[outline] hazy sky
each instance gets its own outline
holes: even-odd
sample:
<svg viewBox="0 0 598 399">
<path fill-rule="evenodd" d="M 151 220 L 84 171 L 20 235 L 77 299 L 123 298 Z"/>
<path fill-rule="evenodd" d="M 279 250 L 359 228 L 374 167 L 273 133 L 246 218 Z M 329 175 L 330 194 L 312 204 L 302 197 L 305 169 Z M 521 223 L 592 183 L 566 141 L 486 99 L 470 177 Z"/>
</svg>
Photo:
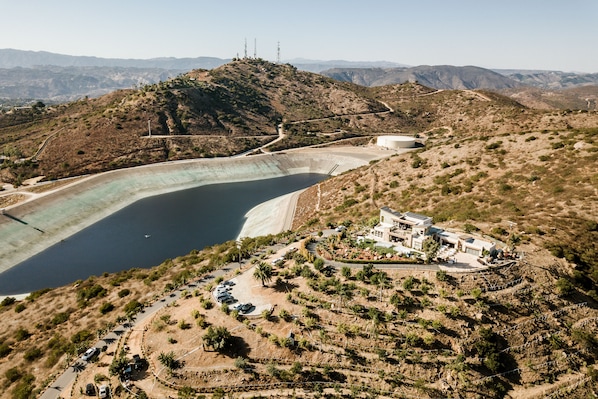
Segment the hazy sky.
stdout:
<svg viewBox="0 0 598 399">
<path fill-rule="evenodd" d="M 598 0 L 312 0 L 174 0 L 166 1 L 144 0 L 0 0 L 0 47 L 112 58 L 188 57 L 208 56 L 230 58 L 243 54 L 245 38 L 249 56 L 254 54 L 254 38 L 258 57 L 273 61 L 277 59 L 277 43 L 280 42 L 282 61 L 300 58 L 326 60 L 375 61 L 383 60 L 412 65 L 475 65 L 488 68 L 537 69 L 590 72 L 598 72 Z"/>
</svg>

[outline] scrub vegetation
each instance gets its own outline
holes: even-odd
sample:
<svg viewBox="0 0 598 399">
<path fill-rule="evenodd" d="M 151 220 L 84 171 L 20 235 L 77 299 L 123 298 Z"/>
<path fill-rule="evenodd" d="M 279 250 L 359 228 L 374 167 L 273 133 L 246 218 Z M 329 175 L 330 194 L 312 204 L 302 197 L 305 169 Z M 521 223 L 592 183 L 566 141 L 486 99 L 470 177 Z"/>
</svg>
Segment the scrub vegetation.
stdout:
<svg viewBox="0 0 598 399">
<path fill-rule="evenodd" d="M 303 248 L 280 264 L 263 269 L 252 283 L 278 306 L 254 319 L 227 307 L 215 306 L 204 287 L 187 287 L 183 298 L 154 318 L 146 333 L 156 344 L 147 349 L 150 372 L 165 366 L 159 385 L 178 397 L 224 396 L 226 392 L 247 391 L 291 397 L 511 397 L 530 398 L 552 396 L 588 397 L 597 390 L 598 275 L 597 112 L 534 110 L 498 94 L 481 91 L 436 91 L 414 83 L 371 88 L 360 87 L 259 60 L 238 60 L 211 71 L 194 71 L 167 82 L 52 107 L 39 104 L 32 109 L 0 115 L 0 145 L 8 159 L 2 162 L 2 181 L 18 184 L 38 174 L 49 179 L 173 159 L 229 155 L 252 149 L 277 137 L 276 126 L 282 124 L 286 137 L 276 144 L 281 149 L 317 143 L 370 141 L 376 134 L 408 133 L 419 137 L 422 148 L 379 161 L 323 181 L 300 195 L 292 233 L 243 240 L 239 251 L 235 242 L 226 242 L 166 261 L 150 269 L 134 269 L 89 278 L 64 287 L 39 291 L 20 301 L 8 297 L 0 303 L 3 328 L 0 332 L 0 398 L 33 398 L 76 357 L 118 323 L 131 319 L 145 306 L 197 278 L 243 258 L 253 265 L 265 261 L 262 254 L 276 242 L 291 243 L 340 224 L 346 227 L 335 244 L 376 224 L 380 206 L 430 215 L 440 226 L 481 235 L 526 255 L 522 261 L 476 273 L 386 270 L 383 265 L 359 264 L 335 269 Z M 105 376 L 127 364 L 124 355 L 107 351 L 94 364 Z M 13 194 L 0 198 L 1 207 L 22 200 Z M 148 118 L 152 125 L 154 138 L 146 138 Z M 188 353 L 205 344 L 203 351 Z"/>
</svg>

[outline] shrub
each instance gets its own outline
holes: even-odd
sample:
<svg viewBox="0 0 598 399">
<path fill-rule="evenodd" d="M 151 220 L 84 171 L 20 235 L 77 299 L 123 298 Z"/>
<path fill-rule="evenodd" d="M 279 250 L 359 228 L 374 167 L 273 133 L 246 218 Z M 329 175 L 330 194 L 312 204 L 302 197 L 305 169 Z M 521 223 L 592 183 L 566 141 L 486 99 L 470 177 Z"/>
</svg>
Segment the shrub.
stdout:
<svg viewBox="0 0 598 399">
<path fill-rule="evenodd" d="M 412 276 L 409 276 L 403 283 L 403 288 L 408 291 L 413 289 L 415 284 L 414 279 Z"/>
<path fill-rule="evenodd" d="M 9 383 L 12 383 L 20 379 L 23 375 L 23 373 L 16 367 L 14 367 L 9 369 L 5 372 L 5 376 Z"/>
<path fill-rule="evenodd" d="M 105 314 L 113 310 L 114 309 L 114 305 L 113 304 L 109 302 L 105 302 L 100 306 L 99 310 L 101 314 Z"/>
<path fill-rule="evenodd" d="M 9 306 L 16 302 L 16 298 L 12 297 L 5 297 L 0 303 L 0 307 L 4 307 Z"/>
<path fill-rule="evenodd" d="M 35 386 L 34 386 L 33 382 L 35 381 L 35 377 L 31 374 L 26 374 L 21 377 L 19 383 L 15 387 L 12 392 L 12 397 L 15 399 L 27 399 L 31 398 Z"/>
<path fill-rule="evenodd" d="M 559 296 L 564 297 L 569 295 L 573 293 L 574 289 L 573 285 L 568 279 L 564 278 L 559 278 L 556 284 Z"/>
<path fill-rule="evenodd" d="M 118 293 L 119 298 L 122 298 L 129 295 L 130 294 L 130 290 L 128 289 L 123 289 L 124 290 L 120 290 Z"/>
<path fill-rule="evenodd" d="M 129 315 L 130 314 L 134 314 L 140 311 L 143 307 L 143 305 L 136 300 L 131 301 L 125 305 L 124 310 L 125 314 Z"/>
<path fill-rule="evenodd" d="M 178 324 L 178 326 L 181 330 L 185 330 L 191 328 L 191 324 L 186 322 L 185 320 L 181 319 Z"/>
<path fill-rule="evenodd" d="M 23 356 L 25 360 L 30 361 L 30 362 L 36 359 L 37 359 L 43 355 L 42 349 L 35 347 L 29 349 L 25 352 Z"/>
<path fill-rule="evenodd" d="M 54 325 L 58 325 L 63 323 L 67 321 L 69 317 L 69 313 L 65 312 L 61 312 L 61 313 L 56 314 L 51 321 L 52 324 Z"/>
<path fill-rule="evenodd" d="M 447 272 L 444 270 L 438 270 L 436 273 L 436 279 L 439 281 L 446 281 L 447 279 Z"/>
<path fill-rule="evenodd" d="M 18 341 L 23 341 L 29 338 L 31 335 L 27 330 L 23 328 L 19 328 L 16 332 L 15 335 L 15 339 Z"/>
<path fill-rule="evenodd" d="M 14 309 L 16 313 L 20 313 L 26 309 L 26 307 L 24 303 L 18 303 L 15 307 Z"/>
<path fill-rule="evenodd" d="M 12 349 L 9 344 L 10 343 L 4 342 L 0 344 L 0 358 L 3 358 L 7 356 L 12 350 Z"/>
<path fill-rule="evenodd" d="M 321 258 L 316 258 L 313 263 L 315 269 L 319 271 L 321 271 L 324 265 L 324 260 Z"/>
<path fill-rule="evenodd" d="M 488 150 L 493 150 L 498 148 L 502 145 L 502 141 L 499 141 L 489 144 L 485 147 L 487 151 Z"/>
<path fill-rule="evenodd" d="M 93 337 L 92 333 L 88 330 L 81 330 L 73 335 L 71 338 L 71 341 L 76 344 L 85 342 L 89 340 Z"/>
</svg>

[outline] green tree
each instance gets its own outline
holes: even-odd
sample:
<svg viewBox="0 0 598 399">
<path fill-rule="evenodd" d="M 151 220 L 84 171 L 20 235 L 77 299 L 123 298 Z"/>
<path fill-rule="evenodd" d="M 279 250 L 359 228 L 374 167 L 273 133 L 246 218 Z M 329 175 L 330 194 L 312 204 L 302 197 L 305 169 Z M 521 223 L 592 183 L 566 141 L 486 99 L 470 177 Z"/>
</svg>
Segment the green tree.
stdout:
<svg viewBox="0 0 598 399">
<path fill-rule="evenodd" d="M 167 353 L 161 352 L 158 356 L 158 361 L 165 367 L 169 370 L 171 371 L 176 369 L 180 366 L 178 360 L 176 360 L 174 352 L 170 351 L 172 352 Z"/>
<path fill-rule="evenodd" d="M 341 269 L 341 274 L 344 278 L 349 279 L 352 277 L 352 271 L 350 267 L 348 266 L 343 266 Z"/>
<path fill-rule="evenodd" d="M 215 327 L 209 326 L 207 331 L 202 338 L 204 345 L 212 348 L 217 351 L 221 351 L 230 345 L 232 336 L 226 327 L 221 326 Z"/>
<path fill-rule="evenodd" d="M 556 284 L 559 296 L 564 297 L 569 295 L 573 293 L 574 289 L 573 285 L 568 279 L 564 278 L 559 278 Z"/>
<path fill-rule="evenodd" d="M 392 285 L 391 281 L 386 272 L 381 271 L 373 275 L 370 281 L 379 288 L 379 301 L 382 301 L 383 290 L 392 287 Z"/>
<path fill-rule="evenodd" d="M 136 300 L 131 301 L 125 305 L 124 310 L 124 311 L 126 315 L 133 315 L 140 311 L 143 307 L 143 305 Z"/>
<path fill-rule="evenodd" d="M 423 246 L 422 248 L 426 256 L 426 263 L 430 263 L 437 255 L 440 249 L 440 244 L 432 238 L 428 238 L 423 242 Z"/>
<path fill-rule="evenodd" d="M 109 373 L 111 376 L 120 375 L 128 366 L 128 360 L 125 356 L 122 356 L 118 357 L 114 357 L 112 362 L 109 367 Z"/>
<path fill-rule="evenodd" d="M 268 264 L 265 262 L 260 262 L 256 267 L 253 276 L 256 280 L 260 280 L 263 286 L 267 285 L 265 284 L 269 282 L 270 282 L 272 277 L 272 267 Z"/>
<path fill-rule="evenodd" d="M 194 388 L 188 386 L 184 386 L 178 390 L 178 398 L 181 399 L 191 399 L 195 398 L 195 394 L 196 392 Z"/>
<path fill-rule="evenodd" d="M 339 306 L 342 308 L 346 302 L 350 301 L 353 297 L 353 293 L 349 286 L 346 284 L 340 284 L 337 289 L 336 293 L 339 299 Z"/>
</svg>

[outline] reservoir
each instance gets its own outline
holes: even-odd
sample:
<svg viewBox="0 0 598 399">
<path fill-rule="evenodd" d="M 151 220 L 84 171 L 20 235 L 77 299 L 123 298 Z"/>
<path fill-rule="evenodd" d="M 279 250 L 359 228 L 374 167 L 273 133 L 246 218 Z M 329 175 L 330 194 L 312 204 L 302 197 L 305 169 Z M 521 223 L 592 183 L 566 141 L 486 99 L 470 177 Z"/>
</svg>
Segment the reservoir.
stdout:
<svg viewBox="0 0 598 399">
<path fill-rule="evenodd" d="M 44 288 L 61 286 L 94 275 L 100 275 L 105 272 L 115 272 L 136 267 L 147 268 L 160 264 L 166 259 L 187 254 L 194 249 L 200 250 L 208 246 L 237 238 L 243 226 L 247 212 L 256 206 L 271 199 L 311 186 L 328 176 L 324 174 L 304 173 L 268 179 L 244 182 L 208 185 L 144 198 L 114 213 L 0 274 L 0 295 L 12 295 L 34 291 Z"/>
</svg>

